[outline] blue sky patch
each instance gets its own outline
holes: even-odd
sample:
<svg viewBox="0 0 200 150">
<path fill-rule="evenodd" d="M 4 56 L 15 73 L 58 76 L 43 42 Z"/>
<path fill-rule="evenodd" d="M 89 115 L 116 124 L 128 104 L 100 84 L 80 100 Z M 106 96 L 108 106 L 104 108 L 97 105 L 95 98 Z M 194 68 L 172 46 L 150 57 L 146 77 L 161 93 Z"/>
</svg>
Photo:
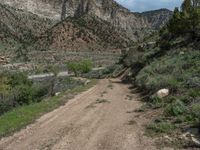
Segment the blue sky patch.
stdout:
<svg viewBox="0 0 200 150">
<path fill-rule="evenodd" d="M 180 6 L 183 1 L 184 0 L 114 0 L 116 1 L 120 4 L 132 11 L 135 12 L 140 12 L 152 10 L 163 8 L 166 8 L 172 10 L 176 7 L 180 7 Z"/>
</svg>

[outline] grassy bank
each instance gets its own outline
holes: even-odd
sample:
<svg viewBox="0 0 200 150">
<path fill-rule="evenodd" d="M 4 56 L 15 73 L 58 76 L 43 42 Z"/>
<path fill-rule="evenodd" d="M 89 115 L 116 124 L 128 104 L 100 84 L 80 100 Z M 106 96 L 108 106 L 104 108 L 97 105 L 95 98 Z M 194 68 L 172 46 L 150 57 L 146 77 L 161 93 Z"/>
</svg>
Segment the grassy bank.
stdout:
<svg viewBox="0 0 200 150">
<path fill-rule="evenodd" d="M 174 132 L 171 127 L 178 129 L 183 129 L 183 130 L 189 126 L 194 126 L 198 127 L 200 120 L 199 116 L 200 112 L 200 100 L 199 102 L 200 94 L 199 86 L 200 84 L 199 72 L 200 70 L 199 65 L 200 61 L 199 60 L 200 54 L 198 51 L 190 52 L 186 52 L 182 55 L 178 54 L 174 55 L 165 56 L 153 62 L 142 69 L 136 77 L 135 81 L 137 86 L 146 90 L 150 92 L 151 95 L 147 102 L 154 108 L 161 108 L 163 111 L 162 115 L 157 118 L 154 123 L 150 125 L 148 129 L 153 130 L 158 133 L 163 133 Z M 170 95 L 162 99 L 158 98 L 154 93 L 163 88 L 168 88 L 170 91 Z"/>
<path fill-rule="evenodd" d="M 0 116 L 0 137 L 6 136 L 13 133 L 15 131 L 19 130 L 34 121 L 42 115 L 55 109 L 64 104 L 70 99 L 81 92 L 85 91 L 93 86 L 97 83 L 97 80 L 93 80 L 87 85 L 83 86 L 79 86 L 71 90 L 69 90 L 60 94 L 59 96 L 54 96 L 56 97 L 49 98 L 38 103 L 33 103 L 29 105 L 25 105 L 17 108 L 4 114 L 5 115 Z"/>
<path fill-rule="evenodd" d="M 156 44 L 149 48 L 146 46 L 142 52 L 137 49 L 133 50 L 131 55 L 127 55 L 124 62 L 126 66 L 130 67 L 131 69 L 130 75 L 126 78 L 129 82 L 133 83 L 137 90 L 143 94 L 145 103 L 139 110 L 141 112 L 155 111 L 155 116 L 152 116 L 152 121 L 147 126 L 146 135 L 151 136 L 160 137 L 156 141 L 158 145 L 162 144 L 171 146 L 181 148 L 185 146 L 199 147 L 199 145 L 189 138 L 194 135 L 196 139 L 199 139 L 200 131 L 200 62 L 200 53 L 199 48 L 188 47 L 184 46 L 180 47 L 177 39 L 176 39 L 168 42 L 172 45 L 172 49 L 168 50 L 164 50 L 160 48 Z M 167 89 L 170 91 L 168 96 L 160 99 L 156 93 L 161 89 Z M 188 133 L 186 132 L 190 133 L 188 137 L 184 139 L 181 138 L 183 134 Z M 166 134 L 172 140 L 168 140 L 166 137 Z M 172 43 L 176 41 L 179 45 L 175 44 Z M 195 130 L 194 134 L 189 132 Z M 187 41 L 185 43 L 187 46 Z"/>
</svg>

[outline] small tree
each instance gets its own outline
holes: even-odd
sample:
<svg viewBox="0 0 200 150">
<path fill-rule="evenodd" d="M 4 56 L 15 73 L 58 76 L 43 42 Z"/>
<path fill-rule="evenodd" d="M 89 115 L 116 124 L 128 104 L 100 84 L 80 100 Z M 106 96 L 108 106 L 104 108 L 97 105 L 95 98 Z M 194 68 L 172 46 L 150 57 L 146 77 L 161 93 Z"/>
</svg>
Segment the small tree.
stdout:
<svg viewBox="0 0 200 150">
<path fill-rule="evenodd" d="M 200 26 L 200 8 L 198 8 L 194 9 L 191 13 L 190 18 L 190 23 L 191 21 L 190 25 L 190 29 L 192 37 L 192 38 L 196 38 L 194 37 L 199 36 Z"/>
<path fill-rule="evenodd" d="M 182 31 L 183 30 L 179 30 L 182 28 L 181 25 L 182 27 L 181 20 L 182 22 L 181 18 L 181 14 L 178 8 L 175 8 L 174 13 L 172 18 L 169 22 L 168 27 L 169 32 L 173 34 L 176 34 Z"/>
<path fill-rule="evenodd" d="M 69 71 L 73 72 L 75 75 L 76 76 L 78 76 L 80 69 L 80 64 L 76 62 L 70 62 L 72 63 L 68 63 L 67 67 Z"/>
<path fill-rule="evenodd" d="M 184 1 L 181 7 L 184 14 L 185 13 L 190 13 L 192 9 L 192 4 L 191 0 L 184 0 Z"/>
<path fill-rule="evenodd" d="M 181 7 L 181 11 L 180 12 L 178 8 L 175 9 L 173 16 L 169 22 L 167 28 L 170 34 L 174 36 L 186 35 L 190 35 L 192 40 L 193 39 L 199 37 L 200 21 L 200 0 L 184 0 L 184 1 Z"/>
<path fill-rule="evenodd" d="M 86 59 L 82 61 L 81 60 L 80 69 L 81 69 L 81 73 L 87 73 L 91 71 L 92 69 L 92 64 L 91 60 L 87 59 Z"/>
<path fill-rule="evenodd" d="M 80 74 L 87 73 L 91 71 L 92 69 L 92 64 L 91 60 L 87 59 L 86 59 L 84 60 L 83 60 L 79 62 L 74 62 L 68 63 L 67 68 L 68 66 L 68 70 L 74 73 L 76 77 L 77 76 Z"/>
</svg>

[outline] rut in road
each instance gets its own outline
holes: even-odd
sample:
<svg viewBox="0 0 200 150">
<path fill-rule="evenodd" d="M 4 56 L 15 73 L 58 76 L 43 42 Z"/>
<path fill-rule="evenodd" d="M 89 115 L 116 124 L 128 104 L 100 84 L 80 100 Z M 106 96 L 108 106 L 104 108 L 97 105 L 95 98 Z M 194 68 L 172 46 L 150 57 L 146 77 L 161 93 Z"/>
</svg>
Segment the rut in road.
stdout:
<svg viewBox="0 0 200 150">
<path fill-rule="evenodd" d="M 76 150 L 152 150 L 156 149 L 154 146 L 153 141 L 143 135 L 144 131 L 144 125 L 150 121 L 149 116 L 145 114 L 137 115 L 139 114 L 133 111 L 137 109 L 143 104 L 139 100 L 139 95 L 131 93 L 132 90 L 129 89 L 130 85 L 123 84 L 117 79 L 107 80 L 109 79 L 103 79 L 94 87 L 87 91 L 78 95 L 63 106 L 41 117 L 33 124 L 9 137 L 3 138 L 0 142 L 0 149 L 3 150 Z"/>
</svg>

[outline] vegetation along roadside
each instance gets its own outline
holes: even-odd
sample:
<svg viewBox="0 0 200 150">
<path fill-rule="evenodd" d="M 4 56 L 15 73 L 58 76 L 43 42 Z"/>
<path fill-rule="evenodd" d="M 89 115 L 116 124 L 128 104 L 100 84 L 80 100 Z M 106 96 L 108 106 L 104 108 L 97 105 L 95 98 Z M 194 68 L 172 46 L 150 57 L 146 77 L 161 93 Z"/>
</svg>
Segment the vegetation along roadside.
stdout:
<svg viewBox="0 0 200 150">
<path fill-rule="evenodd" d="M 152 40 L 148 40 L 148 38 L 142 43 L 137 46 L 131 48 L 121 61 L 122 61 L 125 67 L 130 67 L 131 71 L 126 79 L 130 81 L 141 91 L 146 95 L 144 100 L 148 103 L 140 109 L 142 110 L 159 110 L 157 116 L 147 128 L 148 135 L 156 135 L 161 137 L 165 137 L 170 134 L 170 138 L 165 138 L 161 141 L 170 145 L 174 145 L 182 147 L 188 146 L 193 147 L 200 147 L 200 143 L 198 142 L 200 129 L 200 54 L 200 36 L 199 32 L 200 26 L 200 13 L 199 2 L 189 0 L 185 0 L 183 3 L 181 8 L 176 8 L 172 17 L 168 24 L 161 29 L 159 34 L 152 35 Z M 164 96 L 159 95 L 159 91 L 167 91 Z"/>
<path fill-rule="evenodd" d="M 24 105 L 17 107 L 10 111 L 5 113 L 4 114 L 0 116 L 0 123 L 1 121 L 0 128 L 0 137 L 2 137 L 13 133 L 14 131 L 19 130 L 29 124 L 36 120 L 39 117 L 43 115 L 43 114 L 51 111 L 66 103 L 69 99 L 73 98 L 75 95 L 79 94 L 84 91 L 85 91 L 93 86 L 97 83 L 97 80 L 92 80 L 86 85 L 81 85 L 74 88 L 70 90 L 63 92 L 57 96 L 47 98 L 39 102 L 35 103 L 36 102 L 31 103 L 28 105 Z"/>
</svg>

